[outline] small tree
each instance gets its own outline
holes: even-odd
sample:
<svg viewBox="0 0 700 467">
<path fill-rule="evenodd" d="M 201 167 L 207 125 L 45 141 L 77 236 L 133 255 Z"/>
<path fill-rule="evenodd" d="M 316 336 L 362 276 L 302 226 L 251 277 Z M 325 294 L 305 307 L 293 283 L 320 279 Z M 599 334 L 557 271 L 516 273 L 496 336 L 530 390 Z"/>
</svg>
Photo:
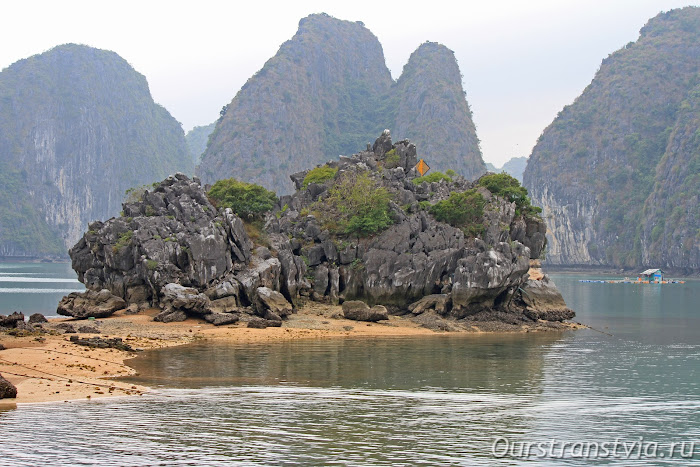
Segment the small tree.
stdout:
<svg viewBox="0 0 700 467">
<path fill-rule="evenodd" d="M 243 182 L 230 177 L 230 179 L 220 180 L 213 185 L 207 194 L 210 201 L 218 208 L 231 208 L 236 215 L 245 219 L 260 219 L 264 213 L 270 211 L 275 205 L 277 201 L 277 197 L 275 193 L 266 189 L 260 185 Z"/>
<path fill-rule="evenodd" d="M 326 196 L 312 205 L 313 212 L 325 228 L 336 234 L 356 235 L 361 237 L 370 235 L 380 232 L 394 223 L 390 215 L 389 202 L 392 196 L 385 188 L 377 185 L 375 181 L 371 179 L 366 172 L 356 174 L 346 174 L 329 189 Z"/>
<path fill-rule="evenodd" d="M 463 192 L 452 192 L 447 200 L 442 200 L 434 204 L 430 209 L 430 213 L 434 216 L 436 220 L 447 223 L 462 230 L 467 235 L 471 237 L 482 235 L 484 229 L 483 220 L 485 200 L 481 194 L 474 189 Z"/>
</svg>

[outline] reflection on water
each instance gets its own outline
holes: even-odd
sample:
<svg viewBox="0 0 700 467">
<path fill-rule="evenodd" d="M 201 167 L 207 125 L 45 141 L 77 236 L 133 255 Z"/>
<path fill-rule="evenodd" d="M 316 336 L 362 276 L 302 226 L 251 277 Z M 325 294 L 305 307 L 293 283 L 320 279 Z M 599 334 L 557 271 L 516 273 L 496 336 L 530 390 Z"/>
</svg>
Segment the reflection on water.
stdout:
<svg viewBox="0 0 700 467">
<path fill-rule="evenodd" d="M 0 414 L 0 425 L 11 437 L 0 438 L 0 457 L 6 465 L 73 465 L 84 463 L 107 465 L 150 465 L 311 464 L 494 465 L 491 447 L 495 437 L 504 436 L 512 442 L 593 442 L 636 441 L 640 438 L 664 446 L 672 442 L 697 441 L 696 460 L 700 454 L 700 328 L 695 304 L 700 302 L 700 284 L 695 282 L 673 291 L 589 284 L 579 287 L 575 276 L 561 275 L 554 277 L 582 321 L 606 330 L 614 336 L 588 331 L 540 334 L 369 339 L 302 340 L 261 345 L 198 345 L 150 352 L 132 363 L 144 376 L 131 379 L 159 388 L 155 393 L 138 398 L 23 407 Z M 514 458 L 503 460 L 504 465 L 551 465 L 552 459 L 535 462 Z M 645 460 L 643 464 L 680 465 L 667 459 Z M 587 461 L 569 457 L 558 465 L 582 465 Z"/>
<path fill-rule="evenodd" d="M 273 343 L 246 345 L 203 343 L 161 351 L 151 351 L 144 357 L 129 362 L 143 376 L 127 378 L 141 384 L 196 388 L 212 386 L 253 384 L 260 385 L 287 383 L 325 387 L 332 386 L 397 390 L 411 390 L 429 388 L 460 391 L 516 392 L 525 390 L 536 393 L 541 379 L 542 359 L 549 346 L 562 338 L 560 333 L 542 333 L 534 335 L 467 336 L 432 336 L 420 338 L 383 338 L 372 340 L 358 339 L 301 340 Z"/>
</svg>

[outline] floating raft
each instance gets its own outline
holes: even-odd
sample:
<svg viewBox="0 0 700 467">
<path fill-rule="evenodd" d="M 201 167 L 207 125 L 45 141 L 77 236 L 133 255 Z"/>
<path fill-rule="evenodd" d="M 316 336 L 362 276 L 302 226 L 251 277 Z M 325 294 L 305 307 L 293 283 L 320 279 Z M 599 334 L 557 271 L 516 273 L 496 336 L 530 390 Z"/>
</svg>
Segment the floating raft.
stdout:
<svg viewBox="0 0 700 467">
<path fill-rule="evenodd" d="M 628 280 L 624 279 L 622 280 L 579 280 L 579 282 L 590 283 L 596 283 L 619 284 L 660 284 L 658 285 L 667 284 L 684 284 L 686 281 L 676 280 L 650 281 L 632 280 Z"/>
</svg>

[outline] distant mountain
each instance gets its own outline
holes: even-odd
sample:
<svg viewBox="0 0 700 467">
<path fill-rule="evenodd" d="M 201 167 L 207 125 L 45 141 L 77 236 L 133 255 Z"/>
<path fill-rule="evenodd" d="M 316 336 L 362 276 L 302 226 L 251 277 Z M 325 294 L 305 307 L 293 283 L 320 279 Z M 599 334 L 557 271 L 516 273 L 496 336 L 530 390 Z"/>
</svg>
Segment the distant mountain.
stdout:
<svg viewBox="0 0 700 467">
<path fill-rule="evenodd" d="M 80 45 L 68 44 L 17 62 L 0 72 L 0 256 L 29 256 L 64 255 L 86 228 L 89 221 L 108 218 L 119 213 L 125 192 L 128 188 L 158 180 L 177 170 L 191 172 L 192 167 L 181 126 L 164 108 L 154 103 L 145 78 L 115 53 Z"/>
<path fill-rule="evenodd" d="M 226 108 L 212 135 L 198 171 L 205 183 L 232 176 L 261 184 L 280 193 L 292 192 L 292 184 L 286 175 L 357 151 L 386 128 L 392 129 L 393 138 L 410 138 L 417 143 L 423 157 L 437 170 L 452 168 L 471 179 L 485 171 L 470 111 L 463 92 L 460 73 L 452 52 L 440 44 L 426 43 L 413 53 L 398 82 L 394 82 L 386 65 L 381 45 L 375 36 L 359 22 L 342 21 L 321 13 L 301 20 L 297 32 L 243 87 Z"/>
<path fill-rule="evenodd" d="M 185 135 L 188 149 L 190 156 L 194 165 L 197 165 L 201 159 L 202 155 L 206 149 L 208 139 L 215 127 L 216 123 L 215 122 L 204 126 L 196 126 Z"/>
<path fill-rule="evenodd" d="M 523 181 L 523 174 L 525 169 L 527 165 L 528 157 L 513 157 L 508 161 L 504 164 L 501 170 L 509 174 L 515 178 L 522 183 Z"/>
<path fill-rule="evenodd" d="M 623 267 L 653 266 L 700 270 L 700 214 L 699 210 L 700 172 L 698 153 L 700 146 L 700 119 L 698 100 L 700 77 L 700 8 L 688 7 L 659 14 L 641 29 L 639 39 L 606 58 L 592 82 L 572 105 L 565 107 L 550 126 L 545 129 L 534 149 L 524 175 L 524 183 L 531 193 L 534 203 L 543 207 L 550 238 L 546 261 L 555 264 L 611 265 Z"/>
</svg>

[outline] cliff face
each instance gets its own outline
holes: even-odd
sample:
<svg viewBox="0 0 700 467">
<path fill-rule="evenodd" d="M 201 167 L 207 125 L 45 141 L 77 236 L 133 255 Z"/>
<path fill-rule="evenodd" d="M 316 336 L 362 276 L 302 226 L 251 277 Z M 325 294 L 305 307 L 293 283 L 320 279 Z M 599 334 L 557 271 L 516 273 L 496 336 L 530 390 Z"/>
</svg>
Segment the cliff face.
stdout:
<svg viewBox="0 0 700 467">
<path fill-rule="evenodd" d="M 210 135 L 214 129 L 216 124 L 215 122 L 208 125 L 201 126 L 197 126 L 188 132 L 185 136 L 190 157 L 194 165 L 199 164 L 202 155 L 206 149 L 207 143 Z"/>
<path fill-rule="evenodd" d="M 551 264 L 610 265 L 625 267 L 646 265 L 697 268 L 691 253 L 676 254 L 656 251 L 675 235 L 682 235 L 686 250 L 697 249 L 697 240 L 690 240 L 690 229 L 664 235 L 658 228 L 653 240 L 651 232 L 671 212 L 660 210 L 675 194 L 687 201 L 692 195 L 682 185 L 697 175 L 697 170 L 681 171 L 676 161 L 691 157 L 685 152 L 692 142 L 683 136 L 695 122 L 688 93 L 694 90 L 700 65 L 700 9 L 691 7 L 660 14 L 642 28 L 639 39 L 605 59 L 592 82 L 572 105 L 565 107 L 538 140 L 524 174 L 524 183 L 530 192 L 534 203 L 542 207 L 548 230 L 547 261 Z M 678 210 L 674 224 L 693 225 L 694 212 Z M 675 182 L 665 179 L 665 167 L 677 166 Z"/>
<path fill-rule="evenodd" d="M 392 129 L 399 139 L 411 136 L 411 140 L 422 150 L 420 156 L 431 162 L 431 167 L 441 171 L 452 169 L 469 179 L 473 179 L 484 173 L 486 169 L 481 154 L 471 111 L 465 98 L 460 71 L 453 52 L 444 46 L 436 43 L 425 42 L 410 57 L 394 90 L 399 99 L 395 123 Z"/>
<path fill-rule="evenodd" d="M 671 131 L 665 153 L 658 165 L 656 171 L 653 190 L 645 203 L 642 229 L 643 263 L 648 264 L 661 264 L 677 268 L 700 270 L 700 86 L 696 86 L 681 105 L 676 122 Z"/>
<path fill-rule="evenodd" d="M 436 44 L 424 44 L 413 56 L 398 83 L 393 81 L 385 63 L 382 48 L 376 37 L 360 23 L 338 20 L 321 13 L 302 19 L 297 32 L 261 70 L 247 82 L 228 106 L 213 133 L 198 172 L 205 183 L 230 176 L 259 183 L 280 193 L 289 193 L 293 189 L 286 174 L 351 152 L 367 143 L 384 128 L 396 127 L 401 135 L 416 135 L 417 141 L 425 140 L 425 156 L 429 155 L 432 166 L 450 168 L 471 177 L 485 171 L 469 109 L 463 94 L 460 74 L 452 52 Z M 437 147 L 439 138 L 450 145 Z M 439 131 L 438 139 L 430 131 Z"/>
<path fill-rule="evenodd" d="M 118 213 L 126 189 L 161 178 L 174 170 L 192 171 L 192 165 L 189 159 L 182 129 L 176 120 L 162 107 L 153 102 L 146 79 L 115 53 L 77 45 L 63 45 L 44 53 L 17 62 L 0 73 L 0 155 L 4 176 L 12 183 L 0 185 L 0 199 L 9 201 L 0 212 L 0 253 L 14 255 L 65 254 L 66 247 L 75 243 L 90 220 L 107 218 Z M 38 233 L 37 237 L 27 236 L 26 229 Z M 22 207 L 18 210 L 8 208 L 13 205 Z"/>
</svg>

